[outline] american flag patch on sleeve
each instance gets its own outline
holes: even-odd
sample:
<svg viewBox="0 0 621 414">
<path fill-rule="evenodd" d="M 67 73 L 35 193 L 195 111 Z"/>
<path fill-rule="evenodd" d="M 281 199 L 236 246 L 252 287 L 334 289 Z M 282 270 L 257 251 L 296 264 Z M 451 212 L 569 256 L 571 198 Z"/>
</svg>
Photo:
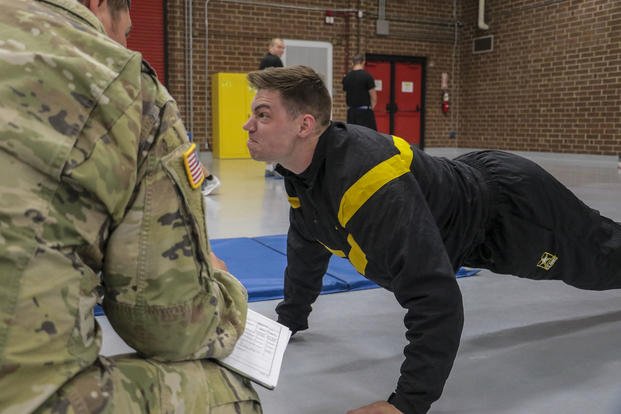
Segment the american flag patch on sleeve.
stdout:
<svg viewBox="0 0 621 414">
<path fill-rule="evenodd" d="M 190 147 L 183 155 L 183 159 L 186 173 L 190 186 L 194 189 L 199 188 L 205 179 L 202 165 L 200 161 L 196 144 L 192 143 Z"/>
</svg>

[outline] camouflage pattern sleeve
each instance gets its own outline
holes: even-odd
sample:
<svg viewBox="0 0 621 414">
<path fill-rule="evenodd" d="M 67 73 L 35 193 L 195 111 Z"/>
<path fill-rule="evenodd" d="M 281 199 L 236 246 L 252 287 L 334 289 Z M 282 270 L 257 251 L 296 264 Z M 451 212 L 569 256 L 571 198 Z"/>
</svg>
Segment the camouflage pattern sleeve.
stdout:
<svg viewBox="0 0 621 414">
<path fill-rule="evenodd" d="M 103 280 L 105 289 L 104 306 L 108 318 L 121 337 L 143 355 L 160 360 L 181 360 L 225 356 L 230 353 L 245 324 L 247 295 L 242 285 L 228 273 L 214 269 L 209 261 L 209 247 L 200 188 L 193 188 L 184 165 L 184 155 L 190 147 L 177 107 L 166 91 L 146 70 L 143 74 L 143 100 L 139 163 L 136 188 L 128 207 L 110 235 L 105 254 Z"/>
</svg>

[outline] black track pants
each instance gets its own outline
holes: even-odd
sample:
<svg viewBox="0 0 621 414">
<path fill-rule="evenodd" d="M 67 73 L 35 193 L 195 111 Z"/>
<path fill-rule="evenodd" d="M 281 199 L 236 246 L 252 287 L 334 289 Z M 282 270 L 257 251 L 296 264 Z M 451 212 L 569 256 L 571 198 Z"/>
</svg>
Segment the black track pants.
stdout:
<svg viewBox="0 0 621 414">
<path fill-rule="evenodd" d="M 532 279 L 554 279 L 582 289 L 599 290 L 621 288 L 621 224 L 604 217 L 584 204 L 568 189 L 535 163 L 519 156 L 498 151 L 485 151 L 467 154 L 456 159 L 479 169 L 486 178 L 491 196 L 491 215 L 486 227 L 485 240 L 471 251 L 464 265 L 487 268 L 497 273 L 510 274 Z"/>
<path fill-rule="evenodd" d="M 377 131 L 376 121 L 374 113 L 372 109 L 349 108 L 347 114 L 347 123 L 351 124 L 355 124 L 364 126 Z"/>
</svg>

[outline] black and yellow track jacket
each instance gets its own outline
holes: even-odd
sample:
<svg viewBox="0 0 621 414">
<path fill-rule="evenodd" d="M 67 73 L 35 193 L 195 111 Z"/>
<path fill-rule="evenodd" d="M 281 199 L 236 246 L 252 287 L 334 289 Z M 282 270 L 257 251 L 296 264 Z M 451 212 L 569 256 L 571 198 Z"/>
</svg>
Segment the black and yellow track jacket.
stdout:
<svg viewBox="0 0 621 414">
<path fill-rule="evenodd" d="M 287 248 L 288 263 L 285 273 L 285 298 L 277 307 L 279 321 L 295 331 L 306 329 L 311 306 L 319 294 L 331 254 L 346 257 L 361 274 L 392 292 L 407 312 L 405 319 L 407 344 L 404 351 L 405 357 L 396 391 L 388 400 L 404 413 L 426 413 L 432 402 L 439 398 L 457 352 L 463 323 L 462 299 L 454 273 L 480 232 L 486 213 L 483 177 L 477 170 L 459 162 L 431 157 L 399 138 L 385 135 L 362 127 L 334 122 L 320 137 L 311 165 L 303 173 L 296 175 L 279 166 L 277 170 L 285 176 L 285 185 L 291 206 Z"/>
</svg>

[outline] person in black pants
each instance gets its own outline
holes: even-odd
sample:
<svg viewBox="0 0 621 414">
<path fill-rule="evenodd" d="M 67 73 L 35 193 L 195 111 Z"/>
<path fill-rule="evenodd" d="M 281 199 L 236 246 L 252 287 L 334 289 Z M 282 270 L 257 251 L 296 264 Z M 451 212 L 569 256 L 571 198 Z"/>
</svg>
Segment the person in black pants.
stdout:
<svg viewBox="0 0 621 414">
<path fill-rule="evenodd" d="M 377 130 L 375 116 L 373 110 L 377 101 L 377 94 L 375 88 L 375 82 L 372 76 L 364 70 L 365 63 L 365 59 L 363 55 L 359 54 L 354 56 L 352 60 L 353 64 L 352 70 L 342 79 L 343 89 L 346 94 L 346 102 L 348 107 L 347 116 L 347 123 L 365 126 L 372 129 Z"/>
<path fill-rule="evenodd" d="M 303 65 L 264 71 L 251 72 L 247 78 L 257 92 L 252 105 L 252 114 L 243 128 L 249 132 L 248 148 L 253 159 L 278 162 L 291 206 L 287 246 L 287 266 L 285 272 L 285 299 L 277 305 L 278 320 L 295 332 L 307 329 L 311 306 L 319 294 L 331 254 L 348 258 L 358 272 L 393 293 L 407 313 L 404 319 L 408 343 L 396 390 L 386 401 L 379 401 L 349 412 L 353 414 L 388 413 L 423 414 L 440 396 L 458 350 L 463 323 L 462 297 L 453 273 L 462 265 L 485 267 L 495 272 L 533 279 L 554 279 L 582 289 L 600 290 L 621 288 L 621 225 L 603 216 L 583 203 L 545 170 L 527 159 L 501 151 L 482 151 L 465 154 L 454 160 L 432 157 L 400 138 L 379 133 L 360 126 L 330 121 L 331 98 L 319 75 Z"/>
</svg>

